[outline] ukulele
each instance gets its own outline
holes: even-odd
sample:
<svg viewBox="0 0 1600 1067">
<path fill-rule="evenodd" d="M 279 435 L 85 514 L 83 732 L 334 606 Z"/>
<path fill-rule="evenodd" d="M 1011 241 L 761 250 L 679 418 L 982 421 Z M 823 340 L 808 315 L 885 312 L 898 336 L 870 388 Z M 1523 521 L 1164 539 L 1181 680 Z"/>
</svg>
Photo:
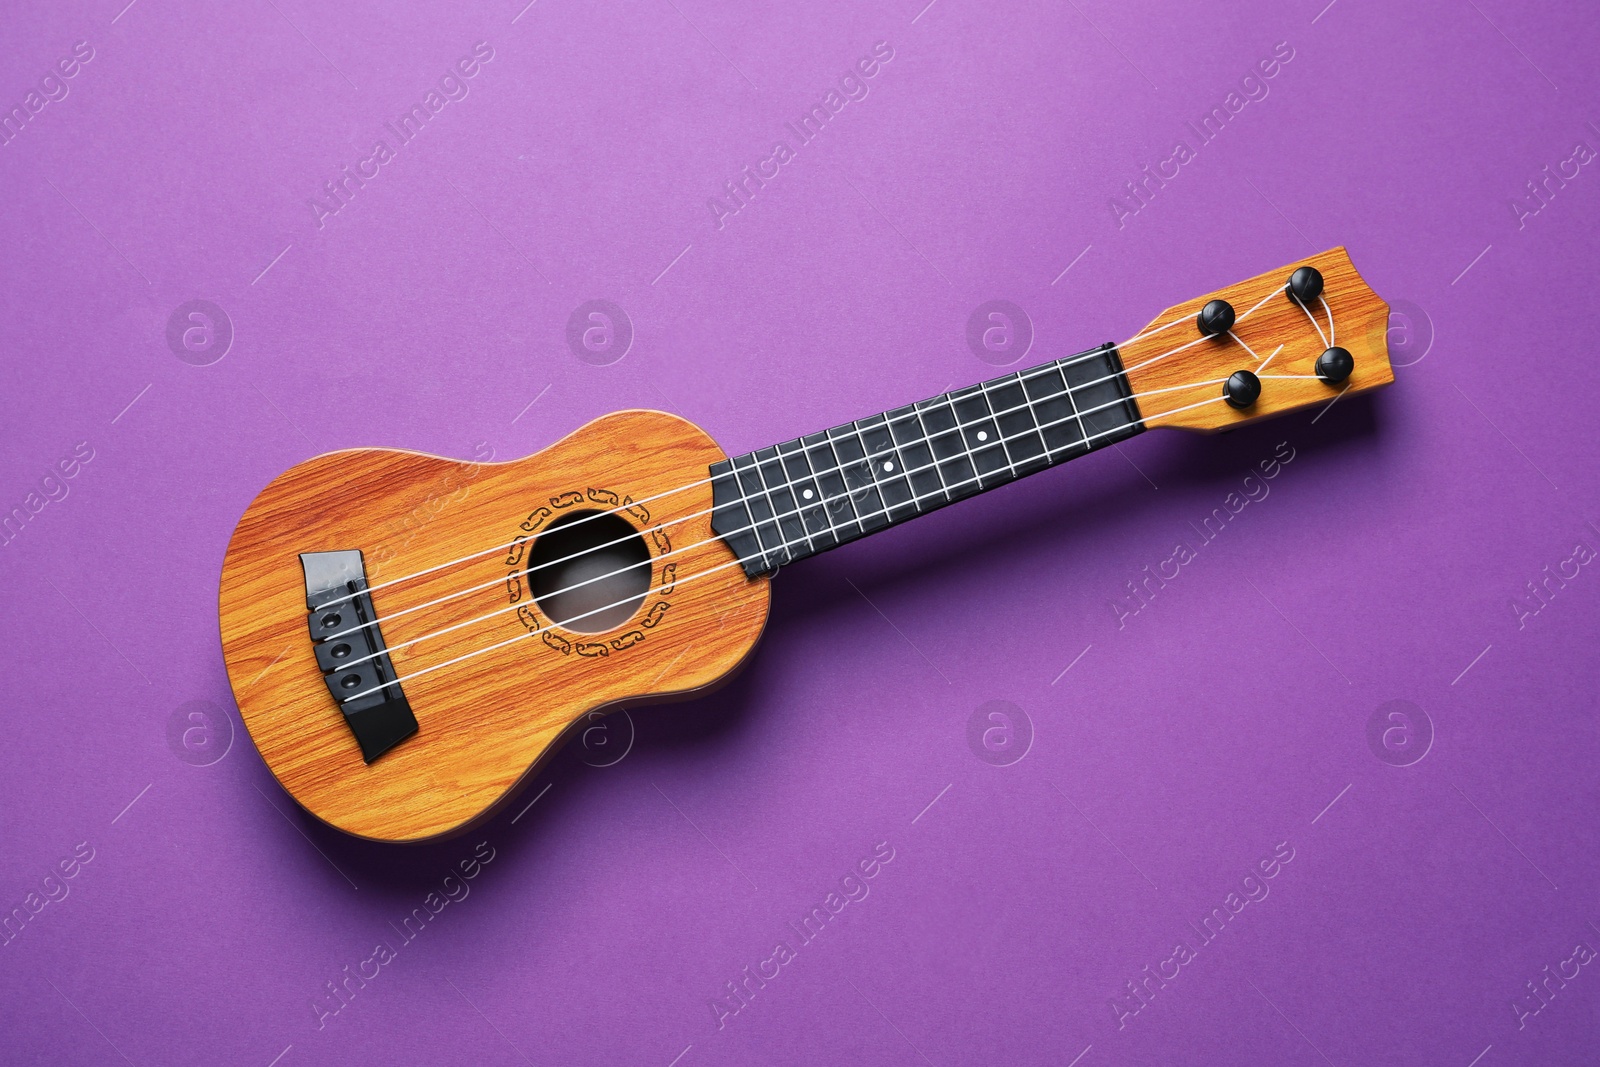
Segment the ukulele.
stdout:
<svg viewBox="0 0 1600 1067">
<path fill-rule="evenodd" d="M 768 618 L 770 577 L 782 566 L 1157 427 L 1213 433 L 1392 383 L 1386 340 L 1388 307 L 1360 278 L 1342 247 L 1167 309 L 1134 337 L 730 459 L 702 429 L 670 413 L 628 409 L 596 419 L 538 453 L 506 463 L 473 463 L 393 449 L 351 449 L 309 458 L 275 479 L 249 505 L 232 535 L 223 565 L 219 602 L 223 654 L 240 715 L 271 772 L 307 811 L 340 830 L 369 839 L 412 843 L 464 831 L 508 803 L 576 726 L 600 711 L 696 694 L 725 679 L 749 656 Z"/>
</svg>

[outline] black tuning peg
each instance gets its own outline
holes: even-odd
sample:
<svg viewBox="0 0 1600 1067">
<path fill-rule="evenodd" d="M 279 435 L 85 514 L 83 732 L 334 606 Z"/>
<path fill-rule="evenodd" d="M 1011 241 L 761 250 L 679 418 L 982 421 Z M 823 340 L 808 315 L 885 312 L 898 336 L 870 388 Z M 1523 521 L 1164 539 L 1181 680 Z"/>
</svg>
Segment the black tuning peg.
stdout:
<svg viewBox="0 0 1600 1067">
<path fill-rule="evenodd" d="M 1226 333 L 1235 325 L 1236 317 L 1233 307 L 1226 301 L 1219 299 L 1213 299 L 1204 305 L 1197 317 L 1197 324 L 1201 333 L 1206 336 L 1218 336 Z"/>
<path fill-rule="evenodd" d="M 1351 353 L 1341 347 L 1335 346 L 1329 348 L 1318 357 L 1314 365 L 1315 373 L 1320 380 L 1329 385 L 1338 384 L 1346 380 L 1353 371 L 1354 362 Z"/>
<path fill-rule="evenodd" d="M 1308 306 L 1320 296 L 1324 289 L 1324 280 L 1322 274 L 1316 268 L 1309 266 L 1301 266 L 1290 275 L 1286 287 L 1291 298 L 1303 306 Z"/>
<path fill-rule="evenodd" d="M 1238 370 L 1229 377 L 1223 388 L 1223 394 L 1228 404 L 1237 409 L 1247 408 L 1254 404 L 1259 397 L 1262 388 L 1259 376 L 1248 370 Z"/>
</svg>

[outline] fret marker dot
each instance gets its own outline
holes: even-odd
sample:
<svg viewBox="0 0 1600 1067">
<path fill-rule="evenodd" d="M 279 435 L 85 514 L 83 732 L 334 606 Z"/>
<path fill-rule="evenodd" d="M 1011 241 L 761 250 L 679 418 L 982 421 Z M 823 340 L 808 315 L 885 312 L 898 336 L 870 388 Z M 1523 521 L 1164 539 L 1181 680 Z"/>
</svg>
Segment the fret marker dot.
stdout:
<svg viewBox="0 0 1600 1067">
<path fill-rule="evenodd" d="M 883 465 L 884 472 L 892 472 L 894 469 L 894 465 L 893 461 L 885 461 Z"/>
<path fill-rule="evenodd" d="M 987 440 L 988 436 L 987 432 L 983 430 L 979 430 L 976 434 L 977 439 L 981 442 Z"/>
<path fill-rule="evenodd" d="M 804 489 L 802 493 L 803 498 L 807 500 L 812 499 L 813 495 L 813 491 L 809 489 Z"/>
</svg>

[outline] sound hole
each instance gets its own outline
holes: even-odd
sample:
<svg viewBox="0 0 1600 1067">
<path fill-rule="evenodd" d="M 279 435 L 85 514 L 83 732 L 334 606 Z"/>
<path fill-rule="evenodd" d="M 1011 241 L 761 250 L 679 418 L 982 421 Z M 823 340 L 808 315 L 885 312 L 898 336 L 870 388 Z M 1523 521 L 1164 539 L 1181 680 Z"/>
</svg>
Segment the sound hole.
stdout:
<svg viewBox="0 0 1600 1067">
<path fill-rule="evenodd" d="M 630 523 L 613 513 L 580 510 L 564 516 L 536 538 L 529 555 L 527 577 L 535 601 L 547 617 L 566 628 L 583 633 L 597 633 L 618 627 L 632 616 L 648 593 L 651 578 L 650 553 L 645 541 Z"/>
</svg>

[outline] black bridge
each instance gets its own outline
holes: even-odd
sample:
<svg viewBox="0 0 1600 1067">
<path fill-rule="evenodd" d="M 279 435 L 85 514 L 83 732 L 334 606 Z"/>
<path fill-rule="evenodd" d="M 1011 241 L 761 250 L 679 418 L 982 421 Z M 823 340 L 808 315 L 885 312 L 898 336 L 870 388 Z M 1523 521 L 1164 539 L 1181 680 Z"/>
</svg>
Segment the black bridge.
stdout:
<svg viewBox="0 0 1600 1067">
<path fill-rule="evenodd" d="M 418 724 L 400 686 L 381 634 L 369 592 L 361 550 L 300 553 L 305 578 L 308 625 L 317 662 L 329 691 L 359 743 L 365 762 L 370 763 L 418 730 Z"/>
</svg>

